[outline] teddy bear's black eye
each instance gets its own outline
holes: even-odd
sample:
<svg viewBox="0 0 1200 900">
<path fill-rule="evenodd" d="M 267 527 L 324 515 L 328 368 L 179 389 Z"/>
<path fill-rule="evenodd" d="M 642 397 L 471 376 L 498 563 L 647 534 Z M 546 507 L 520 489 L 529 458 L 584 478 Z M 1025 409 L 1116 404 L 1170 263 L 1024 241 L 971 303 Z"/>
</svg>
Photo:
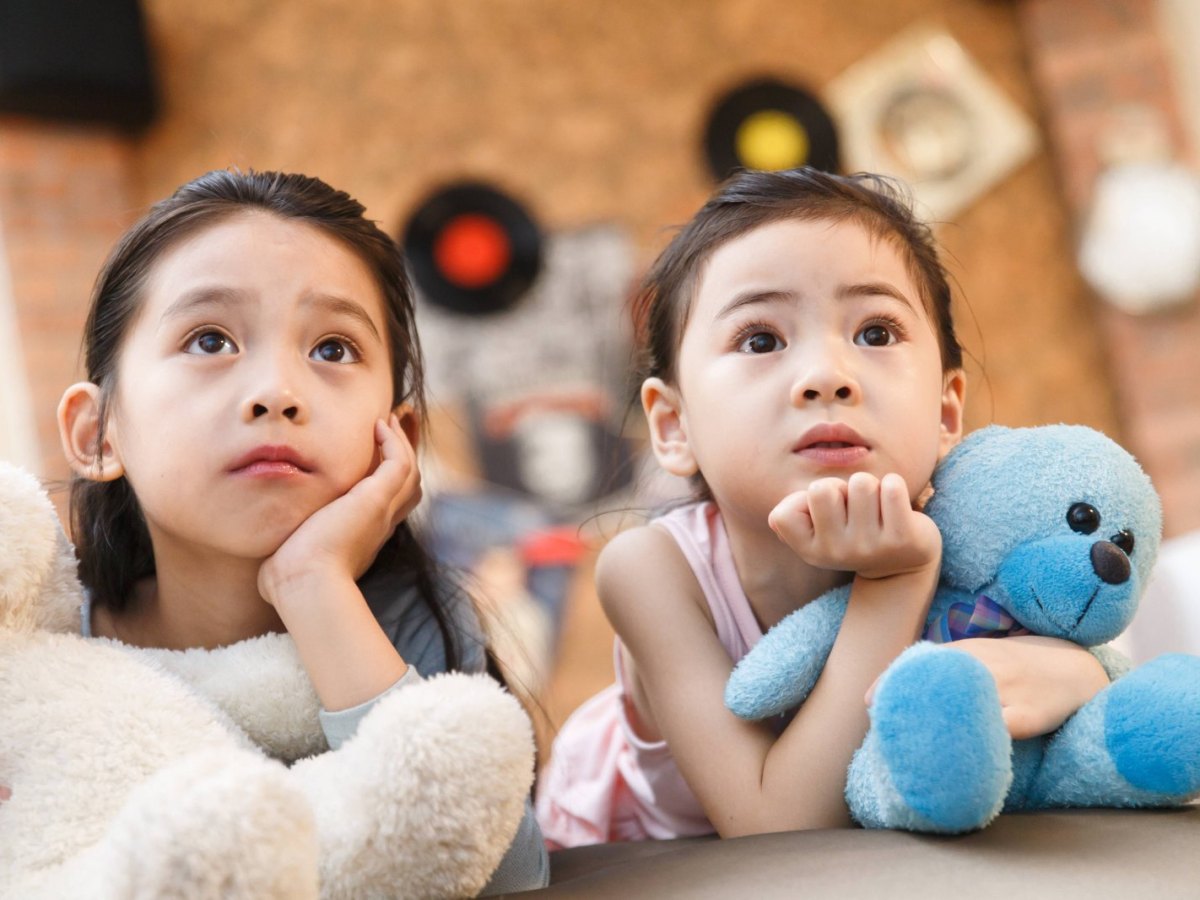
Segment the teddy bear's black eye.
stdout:
<svg viewBox="0 0 1200 900">
<path fill-rule="evenodd" d="M 1067 522 L 1073 531 L 1083 534 L 1091 534 L 1099 528 L 1101 521 L 1101 517 L 1099 512 L 1093 505 L 1083 502 L 1072 504 L 1067 513 Z"/>
<path fill-rule="evenodd" d="M 1132 554 L 1135 544 L 1134 534 L 1128 530 L 1122 530 L 1111 537 L 1110 541 L 1122 550 L 1128 556 Z"/>
</svg>

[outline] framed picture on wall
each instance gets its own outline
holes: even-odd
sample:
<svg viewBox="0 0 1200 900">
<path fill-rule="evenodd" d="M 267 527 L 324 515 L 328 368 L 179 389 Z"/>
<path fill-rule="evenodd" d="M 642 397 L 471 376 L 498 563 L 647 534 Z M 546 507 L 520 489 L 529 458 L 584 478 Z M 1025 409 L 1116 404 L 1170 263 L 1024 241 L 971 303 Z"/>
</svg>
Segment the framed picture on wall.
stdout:
<svg viewBox="0 0 1200 900">
<path fill-rule="evenodd" d="M 849 68 L 827 86 L 826 97 L 840 126 L 844 166 L 847 171 L 870 171 L 896 176 L 910 184 L 926 218 L 936 221 L 950 219 L 1033 154 L 1039 141 L 1032 120 L 1008 98 L 947 30 L 928 26 L 916 26 Z"/>
</svg>

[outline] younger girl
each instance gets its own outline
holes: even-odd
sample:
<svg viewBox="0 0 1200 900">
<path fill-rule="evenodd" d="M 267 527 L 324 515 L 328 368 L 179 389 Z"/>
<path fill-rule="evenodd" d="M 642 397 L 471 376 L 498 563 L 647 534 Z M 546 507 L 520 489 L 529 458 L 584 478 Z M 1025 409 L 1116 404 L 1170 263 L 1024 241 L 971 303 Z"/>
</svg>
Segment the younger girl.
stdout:
<svg viewBox="0 0 1200 900">
<path fill-rule="evenodd" d="M 965 381 L 951 317 L 951 293 L 930 232 L 886 181 L 867 175 L 843 177 L 805 170 L 740 175 L 723 186 L 666 248 L 648 274 L 637 312 L 643 355 L 641 398 L 654 454 L 665 471 L 693 480 L 696 500 L 618 536 L 604 548 L 597 565 L 598 596 L 617 634 L 614 656 L 616 683 L 579 709 L 560 731 L 540 787 L 538 807 L 542 829 L 553 846 L 712 833 L 728 836 L 849 824 L 843 796 L 848 763 L 868 728 L 865 696 L 882 670 L 918 636 L 939 574 L 941 539 L 936 525 L 919 510 L 936 463 L 962 436 Z M 733 666 L 773 623 L 838 584 L 853 582 L 844 622 L 816 688 L 790 721 L 772 725 L 737 720 L 723 705 L 723 688 Z M 992 670 L 1015 737 L 1050 731 L 1107 682 L 1097 661 L 1075 645 L 1037 638 L 958 641 Z"/>
<path fill-rule="evenodd" d="M 450 668 L 481 672 L 487 663 L 483 633 L 467 598 L 440 579 L 405 519 L 421 497 L 415 450 L 423 404 L 421 357 L 413 324 L 412 297 L 399 250 L 349 195 L 302 175 L 217 171 L 201 176 L 152 208 L 118 243 L 97 279 L 85 340 L 87 381 L 68 388 L 58 410 L 64 447 L 76 476 L 71 493 L 73 533 L 87 597 L 82 631 L 149 648 L 214 648 L 275 631 L 289 632 L 324 708 L 320 719 L 331 749 L 340 746 L 381 696 Z M 548 861 L 530 808 L 488 891 L 499 893 L 546 883 Z"/>
</svg>

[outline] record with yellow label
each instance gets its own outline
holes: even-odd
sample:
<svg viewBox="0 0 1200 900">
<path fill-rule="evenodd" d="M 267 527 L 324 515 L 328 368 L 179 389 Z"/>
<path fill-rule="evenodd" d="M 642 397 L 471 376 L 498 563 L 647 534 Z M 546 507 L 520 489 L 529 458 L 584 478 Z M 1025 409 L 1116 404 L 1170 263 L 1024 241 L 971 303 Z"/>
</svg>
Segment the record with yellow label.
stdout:
<svg viewBox="0 0 1200 900">
<path fill-rule="evenodd" d="M 839 169 L 838 139 L 834 122 L 819 100 L 807 90 L 773 79 L 761 79 L 742 84 L 722 97 L 715 105 L 709 117 L 704 140 L 705 153 L 712 175 L 719 181 L 740 169 L 777 171 L 806 165 L 833 172 Z"/>
</svg>

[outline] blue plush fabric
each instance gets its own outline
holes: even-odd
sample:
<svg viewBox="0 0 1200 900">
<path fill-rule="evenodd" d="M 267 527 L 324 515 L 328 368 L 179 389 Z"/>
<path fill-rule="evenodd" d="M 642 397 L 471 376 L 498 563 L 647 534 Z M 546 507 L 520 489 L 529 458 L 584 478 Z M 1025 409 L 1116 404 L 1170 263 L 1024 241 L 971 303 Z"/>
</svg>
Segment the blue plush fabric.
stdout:
<svg viewBox="0 0 1200 900">
<path fill-rule="evenodd" d="M 938 622 L 952 605 L 986 594 L 1025 629 L 1092 647 L 1114 681 L 1051 735 L 1013 744 L 1004 725 L 995 686 L 985 667 L 950 644 L 919 643 L 898 657 L 880 679 L 872 706 L 870 731 L 849 767 L 846 797 L 853 817 L 865 826 L 956 834 L 983 827 L 1000 811 L 1069 806 L 1170 806 L 1200 796 L 1200 658 L 1182 655 L 1165 656 L 1125 675 L 1128 665 L 1103 644 L 1119 634 L 1131 620 L 1153 565 L 1161 537 L 1161 505 L 1149 479 L 1129 454 L 1098 431 L 1078 426 L 1058 425 L 1019 429 L 992 426 L 973 433 L 943 460 L 933 478 L 935 493 L 926 508 L 943 535 L 942 576 L 927 621 Z M 727 706 L 743 718 L 764 718 L 800 704 L 812 689 L 828 656 L 848 600 L 846 587 L 806 605 L 776 625 L 736 667 L 725 689 Z"/>
</svg>

